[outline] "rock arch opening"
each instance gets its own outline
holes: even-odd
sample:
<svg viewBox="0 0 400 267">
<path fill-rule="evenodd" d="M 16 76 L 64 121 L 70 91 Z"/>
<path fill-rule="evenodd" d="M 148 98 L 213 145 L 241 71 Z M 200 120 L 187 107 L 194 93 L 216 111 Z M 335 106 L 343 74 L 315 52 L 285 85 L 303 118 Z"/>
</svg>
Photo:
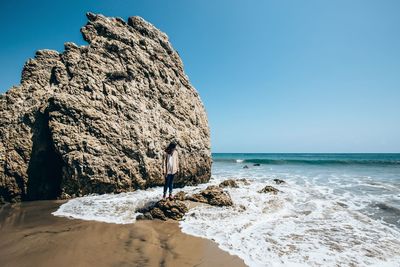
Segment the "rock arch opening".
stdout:
<svg viewBox="0 0 400 267">
<path fill-rule="evenodd" d="M 26 200 L 42 200 L 57 199 L 61 194 L 62 168 L 63 170 L 64 163 L 60 155 L 56 152 L 49 126 L 49 115 L 47 110 L 42 114 L 39 110 L 37 113 L 35 122 L 32 129 L 33 130 L 32 141 L 32 150 L 28 168 L 28 176 Z"/>
</svg>

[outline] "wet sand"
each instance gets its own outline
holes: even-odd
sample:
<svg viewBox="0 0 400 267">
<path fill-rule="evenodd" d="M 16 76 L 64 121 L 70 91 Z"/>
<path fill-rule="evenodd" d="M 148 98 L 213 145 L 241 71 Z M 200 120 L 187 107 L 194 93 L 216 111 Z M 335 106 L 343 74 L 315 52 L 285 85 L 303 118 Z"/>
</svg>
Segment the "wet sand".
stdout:
<svg viewBox="0 0 400 267">
<path fill-rule="evenodd" d="M 121 225 L 56 217 L 50 214 L 63 202 L 57 201 L 36 201 L 4 206 L 0 210 L 0 266 L 4 267 L 9 266 L 15 267 L 24 266 L 124 266 L 228 266 L 233 267 L 246 265 L 241 259 L 219 249 L 213 241 L 186 235 L 180 231 L 178 223 L 171 221 L 166 222 L 158 221 L 139 221 L 134 224 Z"/>
</svg>

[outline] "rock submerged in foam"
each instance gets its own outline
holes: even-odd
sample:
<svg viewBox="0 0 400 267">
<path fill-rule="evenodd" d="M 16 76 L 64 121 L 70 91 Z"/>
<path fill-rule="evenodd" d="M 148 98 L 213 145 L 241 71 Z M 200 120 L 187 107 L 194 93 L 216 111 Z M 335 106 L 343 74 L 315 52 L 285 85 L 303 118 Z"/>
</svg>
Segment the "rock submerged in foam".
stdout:
<svg viewBox="0 0 400 267">
<path fill-rule="evenodd" d="M 277 178 L 272 180 L 277 184 L 282 184 L 287 183 L 285 181 Z"/>
<path fill-rule="evenodd" d="M 194 194 L 190 196 L 187 196 L 186 199 L 189 200 L 196 202 L 206 203 L 215 206 L 232 206 L 233 202 L 228 192 L 223 191 L 219 186 L 211 185 L 213 186 L 209 186 L 204 190 L 197 194 Z"/>
<path fill-rule="evenodd" d="M 257 192 L 262 193 L 269 193 L 276 194 L 281 191 L 279 191 L 279 190 L 271 186 L 268 185 L 266 186 L 262 189 Z"/>
<path fill-rule="evenodd" d="M 245 185 L 250 185 L 250 183 L 247 179 L 243 178 L 238 179 L 234 180 L 237 182 L 243 183 Z"/>
<path fill-rule="evenodd" d="M 239 187 L 235 180 L 231 179 L 226 179 L 228 180 L 225 180 L 219 184 L 219 187 L 228 187 L 237 188 Z"/>
<path fill-rule="evenodd" d="M 172 200 L 165 199 L 153 203 L 151 202 L 147 207 L 136 210 L 141 213 L 135 218 L 138 220 L 147 220 L 156 219 L 165 220 L 170 219 L 177 220 L 181 220 L 188 211 L 188 207 L 184 201 L 190 201 L 208 204 L 214 206 L 233 206 L 233 202 L 228 192 L 224 191 L 221 187 L 239 187 L 234 179 L 229 179 L 222 182 L 219 186 L 213 185 L 209 186 L 199 193 L 188 195 L 183 191 L 177 192 Z M 245 210 L 245 207 L 239 207 L 239 210 Z"/>
</svg>

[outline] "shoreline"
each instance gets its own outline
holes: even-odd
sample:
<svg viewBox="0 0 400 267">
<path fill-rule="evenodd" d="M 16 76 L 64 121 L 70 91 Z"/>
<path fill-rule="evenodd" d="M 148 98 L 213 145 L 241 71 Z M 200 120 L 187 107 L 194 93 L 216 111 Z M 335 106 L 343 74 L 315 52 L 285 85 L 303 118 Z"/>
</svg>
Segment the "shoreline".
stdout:
<svg viewBox="0 0 400 267">
<path fill-rule="evenodd" d="M 210 240 L 185 234 L 181 230 L 178 223 L 173 221 L 138 221 L 133 224 L 115 224 L 93 221 L 87 221 L 53 216 L 51 213 L 66 201 L 34 201 L 4 205 L 0 210 L 0 266 L 7 266 L 136 266 L 230 266 L 235 267 L 246 266 L 243 260 L 220 249 L 216 243 Z"/>
</svg>

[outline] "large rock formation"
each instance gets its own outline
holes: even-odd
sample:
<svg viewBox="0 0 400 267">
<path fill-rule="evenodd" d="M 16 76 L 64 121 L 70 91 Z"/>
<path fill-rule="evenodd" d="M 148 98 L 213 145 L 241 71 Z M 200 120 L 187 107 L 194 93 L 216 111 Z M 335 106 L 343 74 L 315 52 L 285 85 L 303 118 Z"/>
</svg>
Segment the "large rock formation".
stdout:
<svg viewBox="0 0 400 267">
<path fill-rule="evenodd" d="M 211 154 L 208 123 L 205 110 L 197 92 L 191 85 L 183 70 L 183 65 L 178 54 L 171 46 L 166 35 L 140 17 L 130 17 L 127 23 L 119 18 L 111 18 L 88 13 L 88 23 L 81 30 L 83 37 L 90 45 L 80 47 L 72 43 L 66 43 L 64 52 L 45 50 L 37 51 L 34 59 L 29 59 L 23 68 L 21 84 L 0 96 L 0 200 L 7 201 L 65 198 L 93 193 L 121 192 L 163 184 L 161 164 L 163 151 L 171 140 L 176 140 L 181 161 L 181 172 L 175 180 L 175 185 L 195 184 L 208 181 L 210 177 Z"/>
</svg>

